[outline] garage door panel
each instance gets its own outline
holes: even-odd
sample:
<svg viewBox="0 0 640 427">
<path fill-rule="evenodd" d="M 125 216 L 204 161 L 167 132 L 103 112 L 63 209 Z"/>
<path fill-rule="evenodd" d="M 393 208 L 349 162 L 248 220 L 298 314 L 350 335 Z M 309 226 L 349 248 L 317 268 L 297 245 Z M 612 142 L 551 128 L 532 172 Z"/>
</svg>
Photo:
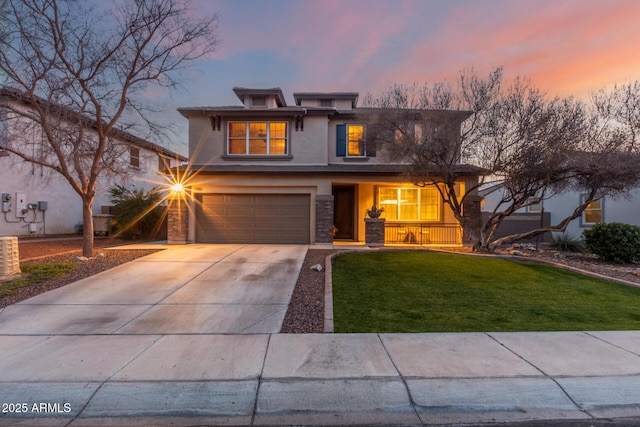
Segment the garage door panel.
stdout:
<svg viewBox="0 0 640 427">
<path fill-rule="evenodd" d="M 309 194 L 202 194 L 197 197 L 198 201 L 196 211 L 196 238 L 198 242 L 232 243 L 309 243 L 310 199 Z"/>
</svg>

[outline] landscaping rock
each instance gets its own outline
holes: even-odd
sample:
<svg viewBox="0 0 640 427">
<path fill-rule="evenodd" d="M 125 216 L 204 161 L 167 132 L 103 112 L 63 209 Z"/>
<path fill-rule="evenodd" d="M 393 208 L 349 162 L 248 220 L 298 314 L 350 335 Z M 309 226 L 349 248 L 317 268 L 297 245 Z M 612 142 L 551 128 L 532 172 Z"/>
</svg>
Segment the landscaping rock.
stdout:
<svg viewBox="0 0 640 427">
<path fill-rule="evenodd" d="M 640 277 L 640 268 L 636 269 L 634 273 L 636 276 Z"/>
<path fill-rule="evenodd" d="M 71 261 L 74 262 L 87 262 L 88 260 L 88 258 L 83 256 L 77 256 Z"/>
<path fill-rule="evenodd" d="M 323 268 L 321 264 L 316 264 L 312 266 L 311 265 L 310 270 L 319 272 L 323 271 Z"/>
<path fill-rule="evenodd" d="M 524 256 L 524 253 L 522 251 L 516 250 L 511 250 L 509 253 L 513 256 Z"/>
<path fill-rule="evenodd" d="M 104 253 L 99 253 L 94 257 L 97 259 L 103 258 L 105 257 Z"/>
</svg>

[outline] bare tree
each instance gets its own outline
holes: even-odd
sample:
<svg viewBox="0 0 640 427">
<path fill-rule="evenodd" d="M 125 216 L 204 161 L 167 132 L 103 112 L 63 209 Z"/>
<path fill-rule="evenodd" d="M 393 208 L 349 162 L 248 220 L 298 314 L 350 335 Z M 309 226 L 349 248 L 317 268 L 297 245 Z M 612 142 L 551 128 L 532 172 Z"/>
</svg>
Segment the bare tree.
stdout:
<svg viewBox="0 0 640 427">
<path fill-rule="evenodd" d="M 628 152 L 637 152 L 640 148 L 640 81 L 636 81 L 614 86 L 611 90 L 607 90 L 601 89 L 592 96 L 593 103 L 603 124 L 614 129 L 618 137 L 627 143 L 625 147 Z"/>
<path fill-rule="evenodd" d="M 372 136 L 391 160 L 407 163 L 407 178 L 417 186 L 434 185 L 473 243 L 474 251 L 491 252 L 499 245 L 553 231 L 564 230 L 570 221 L 580 216 L 590 203 L 602 196 L 623 194 L 640 181 L 633 157 L 620 155 L 621 148 L 630 146 L 629 137 L 606 123 L 599 109 L 572 99 L 549 98 L 526 79 L 518 78 L 506 86 L 502 78 L 502 71 L 499 67 L 482 79 L 472 70 L 463 70 L 455 88 L 449 85 L 395 85 L 380 96 L 365 96 L 365 105 L 381 109 L 372 126 Z M 569 189 L 578 190 L 587 194 L 570 215 L 559 223 L 518 234 L 497 238 L 494 234 L 504 219 L 521 209 Z M 487 181 L 499 181 L 501 199 L 480 226 L 463 213 L 465 205 Z M 460 128 L 461 116 L 440 109 L 468 111 Z"/>
<path fill-rule="evenodd" d="M 153 85 L 170 87 L 178 85 L 181 71 L 217 47 L 217 16 L 197 18 L 184 0 L 139 0 L 110 2 L 111 8 L 92 8 L 90 2 L 66 0 L 1 0 L 8 10 L 10 22 L 0 43 L 0 72 L 6 75 L 8 89 L 3 93 L 16 101 L 5 103 L 5 120 L 12 120 L 11 136 L 4 149 L 26 161 L 41 165 L 63 175 L 82 199 L 84 231 L 83 254 L 91 257 L 93 249 L 92 207 L 99 175 L 123 173 L 121 158 L 126 146 L 116 143 L 117 132 L 141 122 L 152 127 L 157 125 L 149 114 L 151 110 L 141 101 L 143 92 Z"/>
</svg>

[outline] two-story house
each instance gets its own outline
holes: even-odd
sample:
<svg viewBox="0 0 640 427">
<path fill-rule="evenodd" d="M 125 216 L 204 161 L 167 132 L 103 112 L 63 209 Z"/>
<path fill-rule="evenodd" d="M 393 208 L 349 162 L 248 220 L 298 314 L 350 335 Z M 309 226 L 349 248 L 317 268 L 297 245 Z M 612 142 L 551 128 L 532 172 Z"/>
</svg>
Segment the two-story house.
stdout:
<svg viewBox="0 0 640 427">
<path fill-rule="evenodd" d="M 384 110 L 358 107 L 358 94 L 351 92 L 326 93 L 320 92 L 293 93 L 295 105 L 288 105 L 280 88 L 254 89 L 235 87 L 234 91 L 243 105 L 237 106 L 180 108 L 179 112 L 189 120 L 189 152 L 191 175 L 187 183 L 192 196 L 187 241 L 225 243 L 329 243 L 335 240 L 365 242 L 365 212 L 374 205 L 385 210 L 382 217 L 386 219 L 386 243 L 462 244 L 462 235 L 459 225 L 451 211 L 444 205 L 436 188 L 414 186 L 405 176 L 406 164 L 388 162 L 383 149 L 368 134 L 369 118 L 376 114 L 384 114 Z M 433 111 L 441 116 L 446 115 L 456 124 L 458 138 L 460 125 L 470 113 L 458 111 Z M 459 181 L 461 193 L 477 184 L 477 175 L 470 173 Z"/>
<path fill-rule="evenodd" d="M 29 125 L 22 126 L 26 121 L 10 111 L 19 108 L 29 112 L 30 104 L 18 91 L 3 87 L 0 91 L 0 192 L 2 199 L 0 218 L 0 236 L 13 236 L 78 233 L 82 220 L 82 200 L 62 175 L 38 164 L 27 162 L 9 151 L 8 147 L 21 148 L 30 154 L 42 144 L 36 127 Z M 122 172 L 111 176 L 106 169 L 98 180 L 93 207 L 94 214 L 101 215 L 111 205 L 108 189 L 117 183 L 128 188 L 149 190 L 155 186 L 163 187 L 167 169 L 178 166 L 187 158 L 152 142 L 142 139 L 122 130 L 114 130 L 111 138 L 114 145 L 119 147 L 119 167 Z M 95 131 L 95 123 L 85 121 L 86 138 L 90 140 Z M 81 117 L 72 111 L 66 111 L 70 120 Z M 57 112 L 64 107 L 54 106 Z"/>
</svg>

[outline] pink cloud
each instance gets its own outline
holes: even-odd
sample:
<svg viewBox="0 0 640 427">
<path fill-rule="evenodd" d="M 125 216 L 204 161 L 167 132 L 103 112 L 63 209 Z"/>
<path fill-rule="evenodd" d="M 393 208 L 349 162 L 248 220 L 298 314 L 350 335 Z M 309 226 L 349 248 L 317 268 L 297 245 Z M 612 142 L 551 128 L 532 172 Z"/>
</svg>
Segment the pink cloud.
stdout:
<svg viewBox="0 0 640 427">
<path fill-rule="evenodd" d="M 202 14 L 219 12 L 221 45 L 214 57 L 222 61 L 259 51 L 273 54 L 274 59 L 293 64 L 297 68 L 294 80 L 284 81 L 281 75 L 270 76 L 274 85 L 281 85 L 285 91 L 304 90 L 355 90 L 365 93 L 395 82 L 454 81 L 462 68 L 472 66 L 483 73 L 496 66 L 504 65 L 507 76 L 528 75 L 542 88 L 554 93 L 579 94 L 619 79 L 640 78 L 640 61 L 636 46 L 640 36 L 640 2 L 633 0 L 541 0 L 534 2 L 518 2 L 498 0 L 470 1 L 412 1 L 354 0 L 347 2 L 337 0 L 270 2 L 220 0 L 216 2 L 201 1 Z"/>
<path fill-rule="evenodd" d="M 459 69 L 470 66 L 483 70 L 502 65 L 509 76 L 524 74 L 534 79 L 539 86 L 554 92 L 583 94 L 586 89 L 601 86 L 617 79 L 637 78 L 640 70 L 635 40 L 640 39 L 640 3 L 628 1 L 608 2 L 565 2 L 538 2 L 533 9 L 530 3 L 514 2 L 503 4 L 499 15 L 492 14 L 486 19 L 482 19 L 485 2 L 476 2 L 464 9 L 454 9 L 443 26 L 444 30 L 436 40 L 430 34 L 416 43 L 408 52 L 403 61 L 393 73 L 394 81 L 424 81 L 426 77 L 437 80 L 455 78 Z M 379 79 L 387 79 L 392 76 L 386 75 Z"/>
</svg>

